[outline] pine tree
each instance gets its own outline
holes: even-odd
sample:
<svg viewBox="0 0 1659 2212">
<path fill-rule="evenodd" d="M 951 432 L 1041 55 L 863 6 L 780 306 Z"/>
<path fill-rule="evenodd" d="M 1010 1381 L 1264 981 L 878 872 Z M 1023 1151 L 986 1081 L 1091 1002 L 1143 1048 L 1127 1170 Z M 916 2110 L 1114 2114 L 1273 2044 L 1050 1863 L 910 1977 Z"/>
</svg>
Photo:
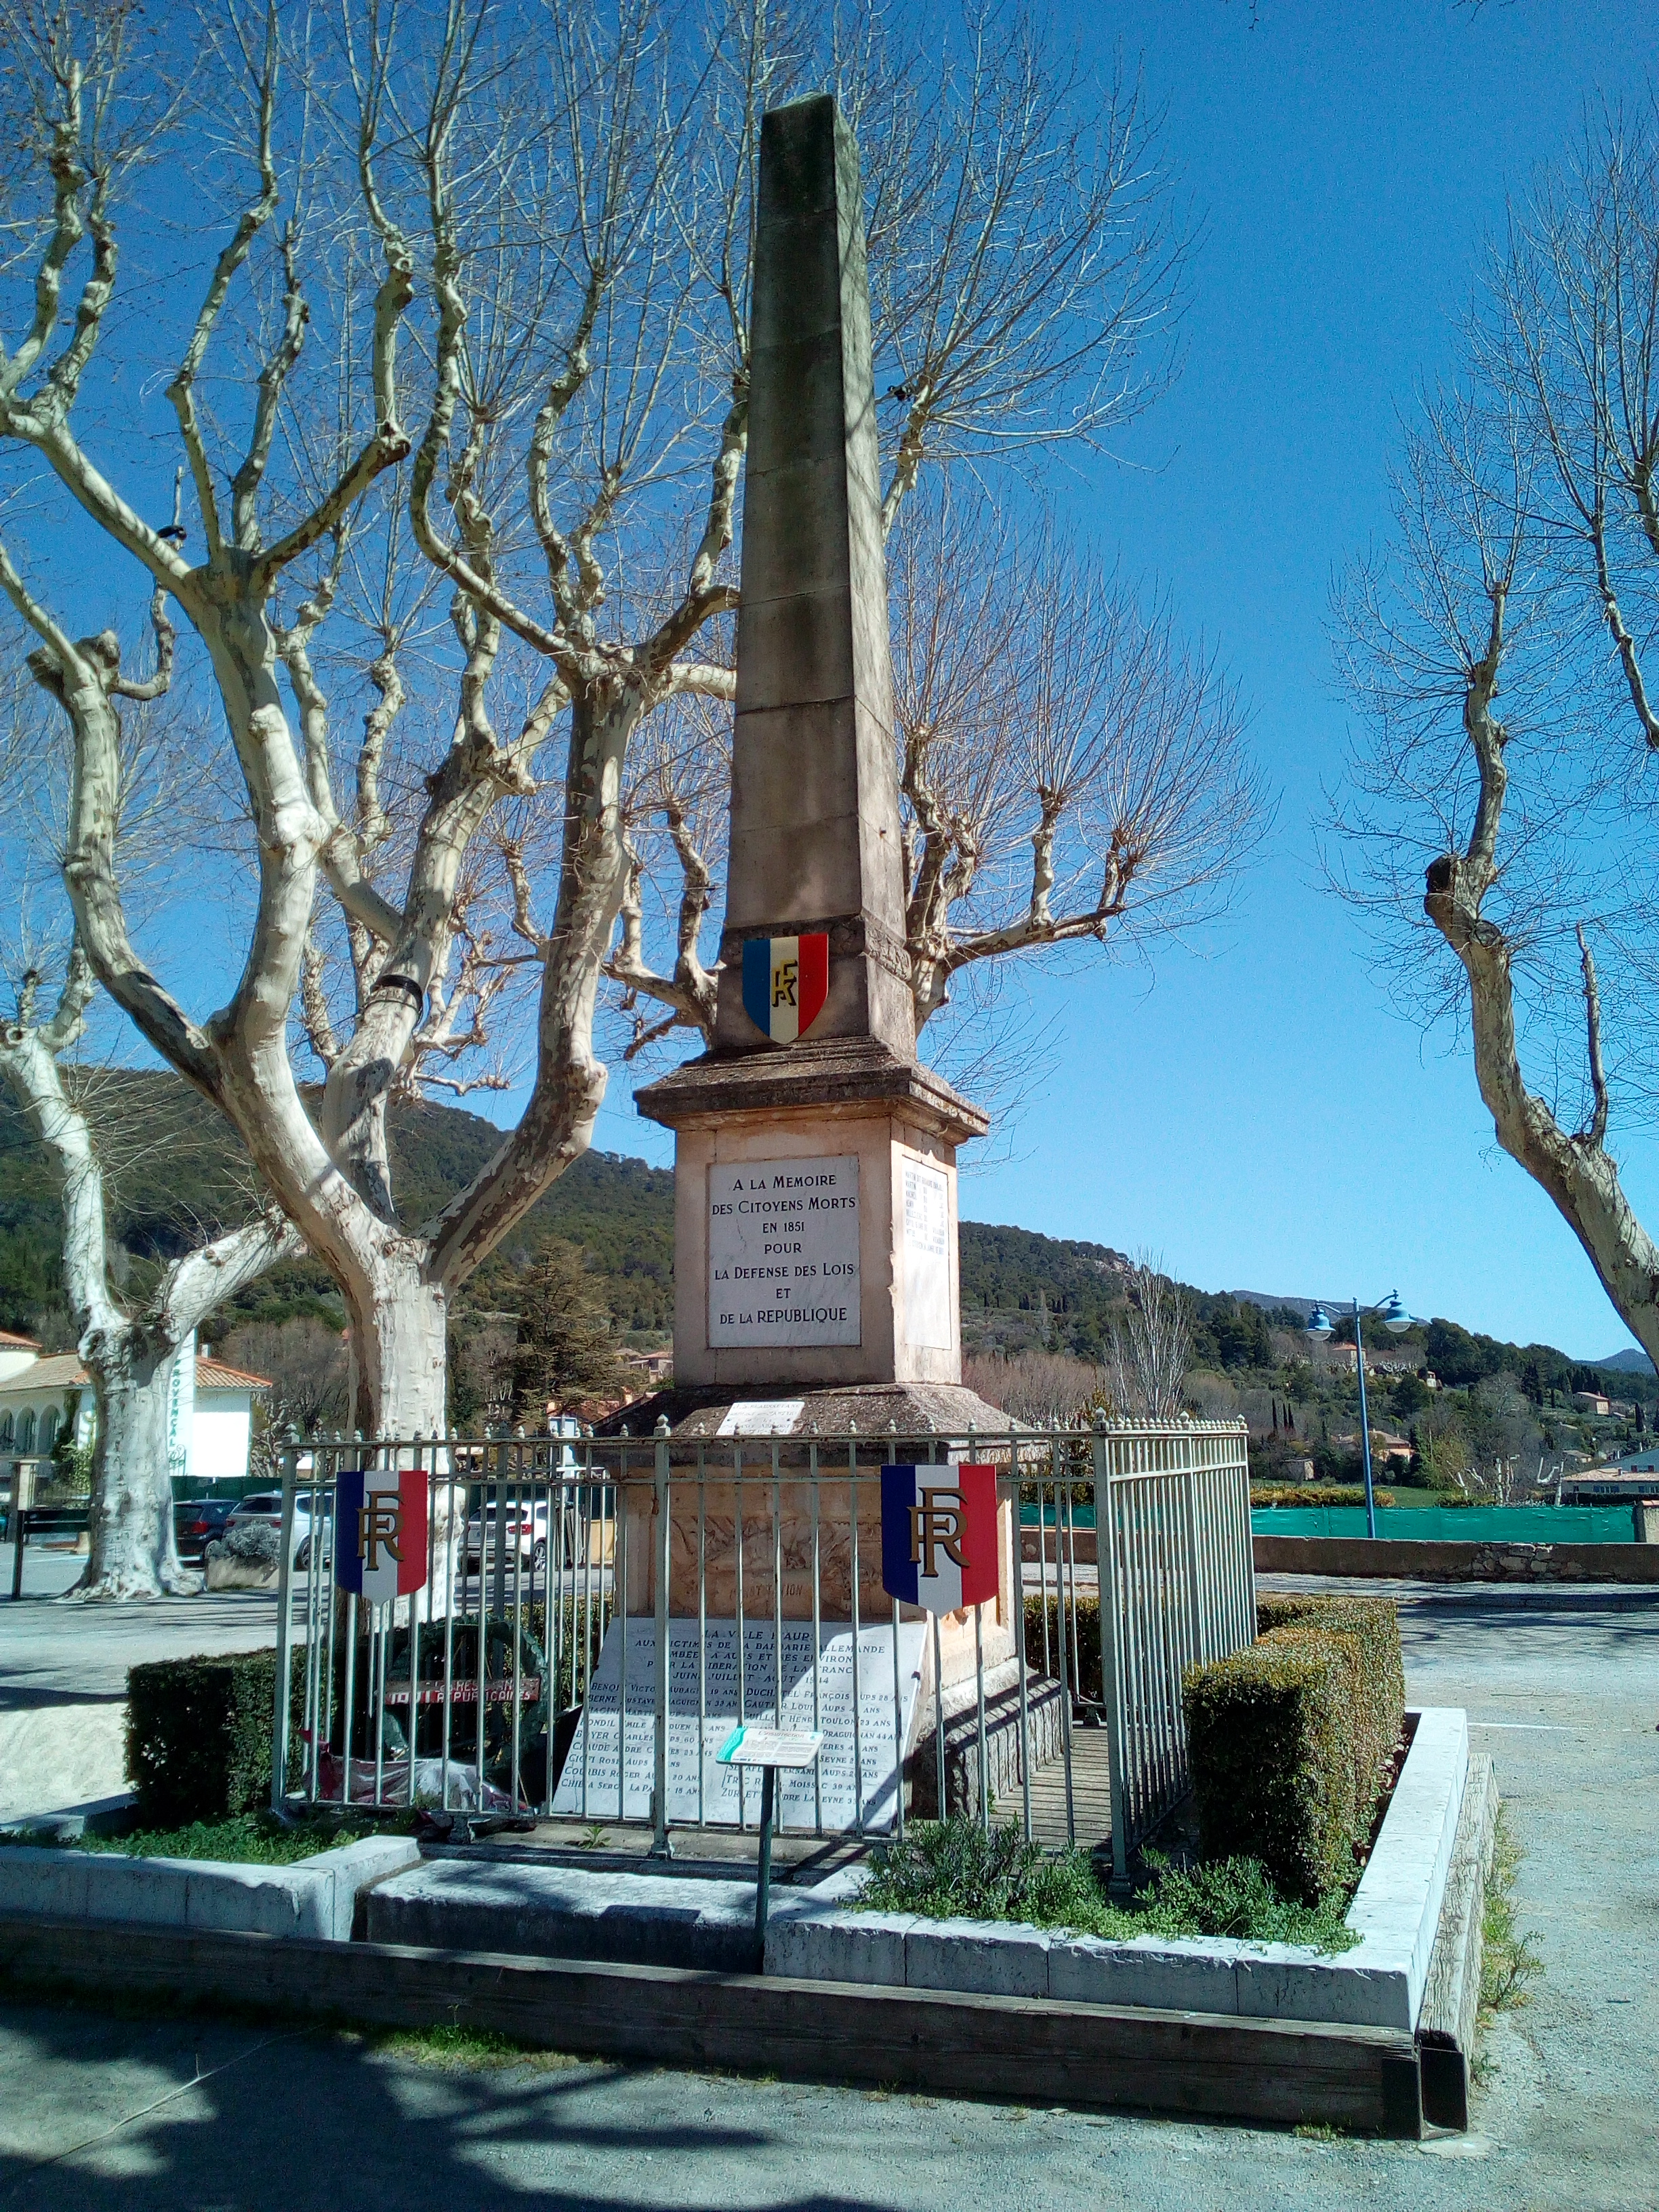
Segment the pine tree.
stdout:
<svg viewBox="0 0 1659 2212">
<path fill-rule="evenodd" d="M 536 1431 L 544 1428 L 550 1407 L 556 1410 L 573 1401 L 613 1399 L 625 1386 L 608 1315 L 596 1297 L 580 1253 L 568 1244 L 550 1243 L 539 1260 L 520 1279 L 515 1292 L 520 1317 L 512 1367 L 514 1420 Z"/>
<path fill-rule="evenodd" d="M 466 1358 L 455 1328 L 452 1325 L 447 1332 L 447 1369 L 450 1422 L 455 1430 L 464 1435 L 471 1433 L 480 1415 L 483 1401 L 471 1364 Z"/>
</svg>

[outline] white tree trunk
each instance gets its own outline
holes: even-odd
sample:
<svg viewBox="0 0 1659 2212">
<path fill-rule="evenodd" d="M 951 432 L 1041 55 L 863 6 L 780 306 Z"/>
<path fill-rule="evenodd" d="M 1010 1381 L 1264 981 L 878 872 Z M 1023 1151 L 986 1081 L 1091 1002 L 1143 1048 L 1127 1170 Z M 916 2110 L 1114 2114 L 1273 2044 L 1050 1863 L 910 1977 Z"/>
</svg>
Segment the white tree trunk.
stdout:
<svg viewBox="0 0 1659 2212">
<path fill-rule="evenodd" d="M 85 1601 L 112 1601 L 193 1593 L 199 1579 L 180 1565 L 177 1552 L 168 1452 L 168 1407 L 179 1354 L 178 1346 L 156 1347 L 136 1322 L 125 1322 L 82 1340 L 80 1356 L 92 1376 L 98 1424 L 89 1519 L 89 1552 L 86 1571 L 68 1595 Z"/>
<path fill-rule="evenodd" d="M 367 1295 L 351 1297 L 351 1393 L 355 1424 L 365 1436 L 401 1439 L 442 1437 L 447 1428 L 447 1298 L 443 1288 L 425 1279 L 421 1264 L 426 1251 L 422 1240 L 411 1239 L 379 1256 L 368 1272 Z"/>
<path fill-rule="evenodd" d="M 68 1596 L 102 1601 L 191 1592 L 198 1584 L 178 1561 L 167 1448 L 167 1410 L 179 1346 L 208 1312 L 280 1259 L 301 1249 L 298 1236 L 281 1220 L 268 1218 L 232 1232 L 171 1265 L 139 1316 L 125 1313 L 109 1291 L 103 1176 L 88 1123 L 64 1087 L 58 1056 L 80 1038 L 93 988 L 91 969 L 77 944 L 58 1007 L 50 1023 L 33 1018 L 33 977 L 25 983 L 15 1020 L 0 1027 L 0 1069 L 46 1148 L 60 1185 L 64 1217 L 63 1274 L 65 1293 L 79 1328 L 78 1355 L 91 1376 L 98 1424 L 92 1476 L 88 1565 Z"/>
</svg>

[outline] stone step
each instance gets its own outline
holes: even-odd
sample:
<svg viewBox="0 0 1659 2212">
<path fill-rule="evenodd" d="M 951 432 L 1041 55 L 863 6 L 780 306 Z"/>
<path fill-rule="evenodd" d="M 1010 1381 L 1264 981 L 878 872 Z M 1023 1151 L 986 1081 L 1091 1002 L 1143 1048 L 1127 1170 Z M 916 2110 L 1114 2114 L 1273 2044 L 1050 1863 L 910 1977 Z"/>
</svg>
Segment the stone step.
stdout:
<svg viewBox="0 0 1659 2212">
<path fill-rule="evenodd" d="M 367 1899 L 367 1938 L 374 1942 L 729 1972 L 750 1972 L 756 1963 L 754 1882 L 678 1875 L 671 1869 L 647 1874 L 434 1859 L 375 1887 Z M 810 1892 L 775 1891 L 773 1911 L 787 1911 L 805 1895 L 821 1901 L 841 1893 L 831 1880 Z"/>
</svg>

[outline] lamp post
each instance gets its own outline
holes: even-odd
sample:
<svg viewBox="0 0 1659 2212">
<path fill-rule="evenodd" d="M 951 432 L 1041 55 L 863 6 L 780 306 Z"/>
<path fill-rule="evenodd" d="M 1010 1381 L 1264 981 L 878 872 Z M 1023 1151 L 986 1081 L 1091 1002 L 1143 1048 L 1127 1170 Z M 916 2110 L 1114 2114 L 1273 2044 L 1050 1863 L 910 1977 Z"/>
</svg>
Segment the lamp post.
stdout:
<svg viewBox="0 0 1659 2212">
<path fill-rule="evenodd" d="M 1364 1380 L 1362 1316 L 1375 1314 L 1392 1334 L 1400 1334 L 1413 1326 L 1413 1318 L 1401 1303 L 1397 1291 L 1391 1291 L 1386 1300 L 1363 1307 L 1356 1299 L 1349 1306 L 1355 1326 L 1356 1368 L 1358 1387 L 1364 1491 L 1368 1538 L 1376 1538 L 1376 1510 L 1371 1458 L 1370 1448 L 1368 1407 Z M 1334 1333 L 1334 1325 L 1322 1307 L 1316 1305 L 1307 1322 L 1307 1334 L 1319 1341 L 1328 1341 Z"/>
</svg>

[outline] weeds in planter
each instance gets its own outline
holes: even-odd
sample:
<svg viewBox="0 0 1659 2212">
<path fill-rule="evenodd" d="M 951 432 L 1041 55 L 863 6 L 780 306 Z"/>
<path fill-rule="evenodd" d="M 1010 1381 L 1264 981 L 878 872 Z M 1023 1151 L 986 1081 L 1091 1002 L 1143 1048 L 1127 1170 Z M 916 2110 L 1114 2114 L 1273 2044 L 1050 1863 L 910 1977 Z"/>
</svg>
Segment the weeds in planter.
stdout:
<svg viewBox="0 0 1659 2212">
<path fill-rule="evenodd" d="M 1480 2006 L 1483 2016 L 1520 2007 L 1529 2001 L 1528 1984 L 1543 1973 L 1542 1961 L 1530 1947 L 1537 1931 L 1517 1929 L 1514 1894 L 1522 1853 L 1509 1822 L 1508 1807 L 1499 1804 L 1492 1860 L 1486 1887 L 1482 1929 L 1483 1941 Z"/>
<path fill-rule="evenodd" d="M 1075 1846 L 1050 1854 L 1012 1827 L 994 1828 L 988 1836 L 972 1820 L 915 1823 L 902 1840 L 876 1846 L 871 1878 L 858 1900 L 860 1909 L 1016 1922 L 1123 1940 L 1138 1936 L 1221 1936 L 1302 1945 L 1330 1954 L 1346 1949 L 1359 1939 L 1343 1922 L 1338 1899 L 1312 1908 L 1279 1898 L 1258 1862 L 1237 1858 L 1180 1869 L 1149 1857 L 1154 1879 L 1126 1910 L 1107 1899 L 1091 1856 Z"/>
<path fill-rule="evenodd" d="M 267 1811 L 246 1813 L 217 1822 L 195 1822 L 173 1829 L 141 1831 L 118 1836 L 88 1834 L 76 1840 L 71 1848 L 139 1857 L 161 1857 L 272 1865 L 289 1865 L 387 1830 L 383 1825 L 356 1822 L 308 1821 L 289 1825 L 278 1821 Z"/>
<path fill-rule="evenodd" d="M 1147 1861 L 1156 1866 L 1153 1885 L 1135 1901 L 1146 1932 L 1168 1936 L 1200 1935 L 1303 1945 L 1332 1954 L 1352 1948 L 1361 1939 L 1345 1922 L 1346 1898 L 1327 1899 L 1315 1907 L 1283 1899 L 1277 1893 L 1264 1868 L 1255 1858 L 1234 1857 L 1179 1869 L 1156 1863 L 1149 1852 Z"/>
</svg>

